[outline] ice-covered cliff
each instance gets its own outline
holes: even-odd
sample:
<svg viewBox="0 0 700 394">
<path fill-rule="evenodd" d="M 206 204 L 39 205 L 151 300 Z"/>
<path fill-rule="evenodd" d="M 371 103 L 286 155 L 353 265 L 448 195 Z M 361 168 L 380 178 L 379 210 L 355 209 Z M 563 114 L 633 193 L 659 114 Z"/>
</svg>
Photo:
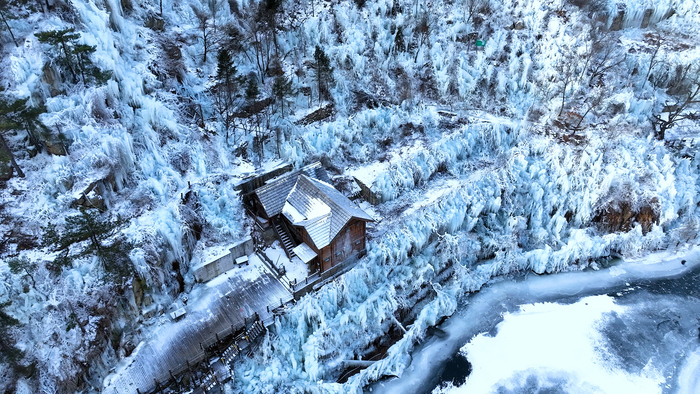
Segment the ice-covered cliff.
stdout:
<svg viewBox="0 0 700 394">
<path fill-rule="evenodd" d="M 1 254 L 0 313 L 7 357 L 0 358 L 0 388 L 21 391 L 100 390 L 106 376 L 158 327 L 164 310 L 195 287 L 191 262 L 208 247 L 237 240 L 251 231 L 235 187 L 248 173 L 286 161 L 298 166 L 319 158 L 339 183 L 371 173 L 367 186 L 378 197 L 375 212 L 381 219 L 371 234 L 368 255 L 351 271 L 301 301 L 282 316 L 256 356 L 239 364 L 229 390 L 251 392 L 322 390 L 342 392 L 357 391 L 383 376 L 402 374 L 412 350 L 432 325 L 453 313 L 465 295 L 494 278 L 525 271 L 541 274 L 581 269 L 602 257 L 641 255 L 697 242 L 698 126 L 692 94 L 700 82 L 696 33 L 699 22 L 695 2 L 616 2 L 420 1 L 169 1 L 58 0 L 32 3 L 1 1 L 0 133 L 3 137 L 0 198 Z M 94 237 L 69 236 L 83 209 L 108 228 Z M 337 382 L 347 361 L 378 355 L 383 358 L 341 384 Z M 41 32 L 58 32 L 70 28 L 77 37 L 60 43 L 41 38 Z M 330 74 L 320 73 L 319 50 L 330 58 Z M 111 260 L 101 250 L 119 246 L 123 259 Z M 224 52 L 229 54 L 236 78 L 226 79 Z M 50 241 L 49 222 L 68 244 Z M 8 104 L 27 99 L 21 110 Z M 10 157 L 26 175 L 19 178 Z"/>
</svg>

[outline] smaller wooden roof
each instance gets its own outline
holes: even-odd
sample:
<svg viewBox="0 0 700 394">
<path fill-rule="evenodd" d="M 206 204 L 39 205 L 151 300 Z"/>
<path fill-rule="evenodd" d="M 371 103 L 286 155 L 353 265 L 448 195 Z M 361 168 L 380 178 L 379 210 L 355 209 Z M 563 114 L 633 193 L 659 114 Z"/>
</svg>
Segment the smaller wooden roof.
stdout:
<svg viewBox="0 0 700 394">
<path fill-rule="evenodd" d="M 317 253 L 312 250 L 307 244 L 302 242 L 301 244 L 293 248 L 293 252 L 305 263 L 307 263 L 317 256 Z"/>
</svg>

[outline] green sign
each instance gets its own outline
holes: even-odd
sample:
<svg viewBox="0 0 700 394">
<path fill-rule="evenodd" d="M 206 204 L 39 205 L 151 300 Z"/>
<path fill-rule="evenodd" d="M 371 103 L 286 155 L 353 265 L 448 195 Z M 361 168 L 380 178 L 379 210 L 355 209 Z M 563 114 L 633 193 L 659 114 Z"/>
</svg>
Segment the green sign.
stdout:
<svg viewBox="0 0 700 394">
<path fill-rule="evenodd" d="M 485 45 L 485 41 L 481 40 L 476 40 L 476 46 L 479 47 L 484 47 Z"/>
</svg>

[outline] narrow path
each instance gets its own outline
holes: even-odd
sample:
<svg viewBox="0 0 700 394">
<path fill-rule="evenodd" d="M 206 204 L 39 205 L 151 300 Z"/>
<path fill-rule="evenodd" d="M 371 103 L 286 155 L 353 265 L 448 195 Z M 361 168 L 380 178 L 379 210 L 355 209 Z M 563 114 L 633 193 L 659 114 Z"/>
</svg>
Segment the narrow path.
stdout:
<svg viewBox="0 0 700 394">
<path fill-rule="evenodd" d="M 193 365 L 206 357 L 205 349 L 221 338 L 240 328 L 257 313 L 261 320 L 267 325 L 273 321 L 272 309 L 292 301 L 292 295 L 265 266 L 256 255 L 252 253 L 249 265 L 237 267 L 194 290 L 190 295 L 190 301 L 186 308 L 187 314 L 182 320 L 164 322 L 149 339 L 141 343 L 131 356 L 122 361 L 116 372 L 105 379 L 103 393 L 146 393 L 155 388 L 155 382 L 164 382 L 186 369 L 188 364 Z"/>
</svg>

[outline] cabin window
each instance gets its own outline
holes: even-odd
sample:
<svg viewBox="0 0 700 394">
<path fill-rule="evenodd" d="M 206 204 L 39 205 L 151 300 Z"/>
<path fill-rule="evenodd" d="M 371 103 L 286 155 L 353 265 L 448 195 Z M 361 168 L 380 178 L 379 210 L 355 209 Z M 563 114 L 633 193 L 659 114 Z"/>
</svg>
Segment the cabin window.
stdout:
<svg viewBox="0 0 700 394">
<path fill-rule="evenodd" d="M 355 245 L 359 245 L 363 242 L 360 240 L 356 241 L 355 240 Z"/>
<path fill-rule="evenodd" d="M 330 257 L 326 258 L 325 257 L 324 262 L 329 262 L 330 261 Z"/>
</svg>

